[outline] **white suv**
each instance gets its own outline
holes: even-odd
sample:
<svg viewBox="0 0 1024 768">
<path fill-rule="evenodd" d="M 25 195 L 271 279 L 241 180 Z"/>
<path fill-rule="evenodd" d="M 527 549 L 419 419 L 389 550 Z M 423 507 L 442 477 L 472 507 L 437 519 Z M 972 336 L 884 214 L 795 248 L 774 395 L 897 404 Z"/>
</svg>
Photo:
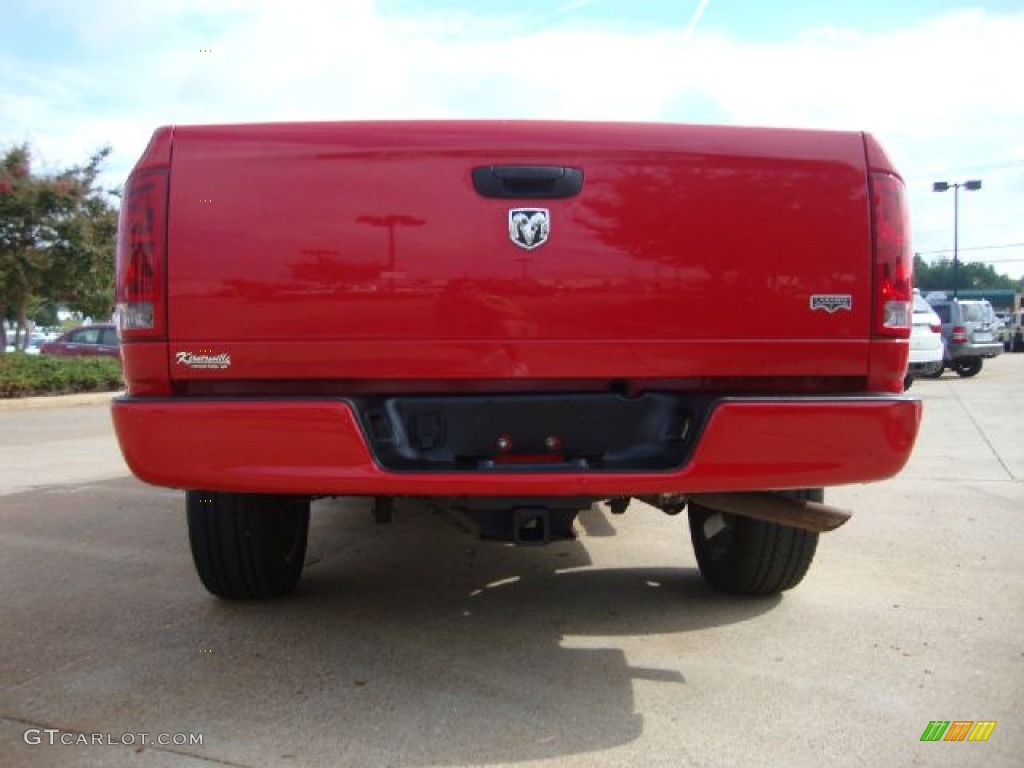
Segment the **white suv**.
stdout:
<svg viewBox="0 0 1024 768">
<path fill-rule="evenodd" d="M 908 389 L 914 379 L 921 376 L 936 377 L 943 372 L 944 345 L 940 318 L 916 288 L 913 295 L 913 312 L 909 364 L 908 371 L 904 381 L 904 387 Z"/>
</svg>

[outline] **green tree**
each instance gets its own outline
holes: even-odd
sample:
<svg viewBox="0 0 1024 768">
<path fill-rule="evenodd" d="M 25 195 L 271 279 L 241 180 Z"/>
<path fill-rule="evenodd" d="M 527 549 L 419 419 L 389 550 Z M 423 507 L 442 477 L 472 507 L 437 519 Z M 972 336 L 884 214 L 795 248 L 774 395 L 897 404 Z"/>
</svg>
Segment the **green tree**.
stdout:
<svg viewBox="0 0 1024 768">
<path fill-rule="evenodd" d="M 107 316 L 112 308 L 113 278 L 113 256 L 116 234 L 117 210 L 97 184 L 99 169 L 111 150 L 105 147 L 93 154 L 87 163 L 50 174 L 33 172 L 28 144 L 9 148 L 0 160 L 0 318 L 12 313 L 17 322 L 16 345 L 26 345 L 29 318 L 45 304 L 60 305 L 97 317 Z M 6 345 L 6 333 L 0 327 L 0 355 Z"/>
<path fill-rule="evenodd" d="M 956 288 L 963 289 L 1015 289 L 1019 288 L 1018 281 L 1004 274 L 997 273 L 992 265 L 979 262 L 960 263 Z M 952 259 L 944 258 L 930 264 L 919 255 L 914 256 L 914 285 L 924 293 L 940 290 L 949 290 L 953 288 L 954 279 Z"/>
</svg>

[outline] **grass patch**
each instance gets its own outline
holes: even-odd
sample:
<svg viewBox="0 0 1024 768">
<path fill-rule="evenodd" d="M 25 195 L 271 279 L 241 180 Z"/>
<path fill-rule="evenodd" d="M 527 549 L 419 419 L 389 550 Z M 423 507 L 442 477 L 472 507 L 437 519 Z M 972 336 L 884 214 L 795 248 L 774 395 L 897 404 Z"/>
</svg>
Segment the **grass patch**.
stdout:
<svg viewBox="0 0 1024 768">
<path fill-rule="evenodd" d="M 108 358 L 77 358 L 40 355 L 36 356 L 15 352 L 0 355 L 0 398 L 14 398 L 41 395 L 55 395 L 86 392 L 116 391 L 125 387 L 119 361 Z"/>
</svg>

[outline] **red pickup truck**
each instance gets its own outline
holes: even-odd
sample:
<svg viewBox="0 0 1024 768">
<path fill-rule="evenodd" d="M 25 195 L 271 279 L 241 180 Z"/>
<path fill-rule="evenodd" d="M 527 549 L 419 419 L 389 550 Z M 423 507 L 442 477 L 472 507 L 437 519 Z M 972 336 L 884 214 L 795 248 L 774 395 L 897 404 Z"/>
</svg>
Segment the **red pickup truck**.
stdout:
<svg viewBox="0 0 1024 768">
<path fill-rule="evenodd" d="M 367 122 L 158 128 L 126 184 L 119 230 L 116 293 L 127 393 L 112 404 L 117 435 L 128 466 L 145 482 L 185 489 L 191 546 L 200 578 L 211 593 L 228 598 L 278 597 L 293 588 L 303 568 L 311 499 L 336 495 L 373 497 L 377 518 L 386 521 L 395 496 L 447 496 L 476 519 L 484 536 L 531 544 L 571 536 L 575 513 L 601 500 L 620 513 L 634 497 L 674 514 L 686 507 L 698 565 L 711 586 L 733 593 L 764 594 L 794 587 L 809 568 L 819 533 L 843 521 L 844 513 L 821 503 L 824 486 L 880 480 L 900 471 L 911 453 L 920 418 L 920 402 L 903 394 L 912 306 L 910 245 L 903 182 L 870 134 L 703 126 L 533 122 Z"/>
</svg>

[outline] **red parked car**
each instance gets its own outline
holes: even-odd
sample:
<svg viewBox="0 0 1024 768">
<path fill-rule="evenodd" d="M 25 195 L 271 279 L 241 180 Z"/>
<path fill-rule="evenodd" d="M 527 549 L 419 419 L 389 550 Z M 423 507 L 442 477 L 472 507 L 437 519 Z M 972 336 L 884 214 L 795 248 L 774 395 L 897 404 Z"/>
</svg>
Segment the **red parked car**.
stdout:
<svg viewBox="0 0 1024 768">
<path fill-rule="evenodd" d="M 120 360 L 120 347 L 115 324 L 94 324 L 81 326 L 65 333 L 56 340 L 42 344 L 40 348 L 40 353 L 45 355 L 95 357 L 93 356 L 110 357 Z"/>
</svg>

